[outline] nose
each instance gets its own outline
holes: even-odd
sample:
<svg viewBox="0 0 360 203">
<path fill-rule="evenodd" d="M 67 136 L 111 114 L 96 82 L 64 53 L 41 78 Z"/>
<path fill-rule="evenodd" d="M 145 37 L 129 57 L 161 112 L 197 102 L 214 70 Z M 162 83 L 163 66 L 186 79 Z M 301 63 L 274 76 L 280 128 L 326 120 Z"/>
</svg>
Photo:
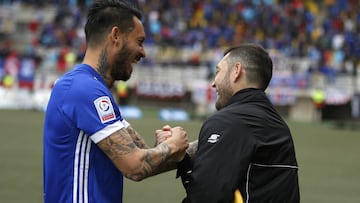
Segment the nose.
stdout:
<svg viewBox="0 0 360 203">
<path fill-rule="evenodd" d="M 142 58 L 146 58 L 146 52 L 143 46 L 142 48 L 141 46 L 140 50 L 141 56 Z"/>
</svg>

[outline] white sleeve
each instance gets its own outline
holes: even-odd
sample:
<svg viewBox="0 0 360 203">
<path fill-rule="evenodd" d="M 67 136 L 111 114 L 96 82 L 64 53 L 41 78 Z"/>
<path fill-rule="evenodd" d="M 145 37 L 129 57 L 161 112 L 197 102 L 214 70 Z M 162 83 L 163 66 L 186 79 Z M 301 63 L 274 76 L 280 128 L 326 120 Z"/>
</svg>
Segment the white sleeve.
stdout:
<svg viewBox="0 0 360 203">
<path fill-rule="evenodd" d="M 126 128 L 131 125 L 124 119 L 122 121 L 118 121 L 114 123 L 107 126 L 99 131 L 90 136 L 90 139 L 96 144 L 102 140 L 109 136 L 116 131 L 122 129 L 122 128 Z"/>
</svg>

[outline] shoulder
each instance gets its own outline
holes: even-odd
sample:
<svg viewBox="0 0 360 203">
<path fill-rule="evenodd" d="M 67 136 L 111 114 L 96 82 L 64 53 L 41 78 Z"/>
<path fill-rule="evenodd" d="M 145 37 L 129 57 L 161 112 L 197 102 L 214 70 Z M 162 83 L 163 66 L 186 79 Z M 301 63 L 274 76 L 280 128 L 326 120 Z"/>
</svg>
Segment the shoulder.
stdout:
<svg viewBox="0 0 360 203">
<path fill-rule="evenodd" d="M 232 106 L 228 106 L 215 113 L 206 120 L 203 125 L 201 129 L 201 134 L 208 134 L 219 133 L 228 135 L 228 137 L 238 136 L 240 134 L 244 136 L 248 135 L 250 136 L 253 130 L 250 124 L 252 119 L 251 111 L 247 111 L 245 106 L 244 108 L 240 107 L 235 108 Z"/>
<path fill-rule="evenodd" d="M 241 105 L 232 104 L 232 105 L 227 106 L 211 115 L 205 122 L 206 123 L 210 125 L 214 125 L 216 126 L 221 125 L 225 125 L 227 126 L 232 124 L 235 120 L 238 121 L 247 114 L 248 111 L 246 107 L 247 106 Z"/>
<path fill-rule="evenodd" d="M 220 126 L 228 125 L 230 123 L 228 119 L 225 119 L 231 116 L 228 112 L 223 111 L 219 111 L 217 112 L 216 112 L 207 118 L 204 123 L 204 126 L 212 127 L 216 128 Z"/>
<path fill-rule="evenodd" d="M 69 72 L 62 77 L 55 83 L 54 88 L 57 88 L 67 92 L 70 96 L 76 98 L 80 98 L 86 95 L 96 94 L 100 92 L 101 94 L 99 95 L 103 95 L 108 93 L 108 91 L 107 87 L 103 84 L 95 77 L 90 74 L 90 73 L 76 69 L 76 70 Z"/>
<path fill-rule="evenodd" d="M 225 109 L 222 110 L 215 113 L 211 116 L 204 122 L 202 127 L 201 130 L 201 134 L 214 134 L 221 133 L 225 134 L 232 133 L 236 130 L 234 129 L 239 129 L 243 128 L 242 122 L 237 118 L 237 115 L 232 114 L 232 112 Z"/>
</svg>

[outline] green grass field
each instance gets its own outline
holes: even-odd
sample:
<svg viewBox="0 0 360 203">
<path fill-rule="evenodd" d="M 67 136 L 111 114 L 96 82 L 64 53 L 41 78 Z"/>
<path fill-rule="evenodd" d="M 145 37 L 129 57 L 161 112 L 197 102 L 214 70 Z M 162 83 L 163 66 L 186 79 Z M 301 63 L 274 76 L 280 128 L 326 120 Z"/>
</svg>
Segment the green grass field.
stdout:
<svg viewBox="0 0 360 203">
<path fill-rule="evenodd" d="M 288 121 L 289 126 L 292 131 L 295 142 L 298 161 L 300 166 L 299 173 L 302 203 L 360 203 L 360 130 L 336 130 L 328 123 L 312 123 L 294 122 Z M 0 151 L 0 203 L 35 203 L 42 202 L 42 135 L 43 113 L 34 111 L 24 111 L 0 110 L 0 129 L 1 134 Z M 139 182 L 125 181 L 124 203 L 136 203 L 140 202 L 153 203 L 164 203 L 181 202 L 185 193 L 179 180 L 175 179 L 175 172 L 171 171 Z M 149 145 L 153 145 L 154 141 L 153 137 L 155 129 L 166 123 L 158 120 L 153 110 L 146 110 L 144 119 L 138 120 L 129 120 L 145 139 Z M 179 125 L 184 126 L 187 130 L 191 140 L 195 140 L 202 122 L 197 120 L 189 122 L 170 122 L 171 126 Z"/>
</svg>

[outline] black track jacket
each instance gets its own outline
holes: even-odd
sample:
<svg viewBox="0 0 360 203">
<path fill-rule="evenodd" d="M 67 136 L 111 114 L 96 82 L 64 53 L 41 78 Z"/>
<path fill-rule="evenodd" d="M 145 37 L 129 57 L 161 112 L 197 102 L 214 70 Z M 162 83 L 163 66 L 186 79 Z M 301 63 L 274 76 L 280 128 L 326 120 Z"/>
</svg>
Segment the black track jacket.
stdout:
<svg viewBox="0 0 360 203">
<path fill-rule="evenodd" d="M 298 167 L 292 137 L 287 125 L 275 110 L 265 94 L 262 90 L 249 88 L 237 92 L 230 100 L 226 107 L 215 113 L 205 121 L 200 131 L 198 149 L 194 163 L 190 163 L 184 160 L 178 167 L 178 175 L 181 175 L 188 196 L 182 201 L 186 203 L 209 203 L 232 202 L 234 197 L 234 191 L 239 188 L 243 197 L 244 203 L 299 203 Z"/>
</svg>

